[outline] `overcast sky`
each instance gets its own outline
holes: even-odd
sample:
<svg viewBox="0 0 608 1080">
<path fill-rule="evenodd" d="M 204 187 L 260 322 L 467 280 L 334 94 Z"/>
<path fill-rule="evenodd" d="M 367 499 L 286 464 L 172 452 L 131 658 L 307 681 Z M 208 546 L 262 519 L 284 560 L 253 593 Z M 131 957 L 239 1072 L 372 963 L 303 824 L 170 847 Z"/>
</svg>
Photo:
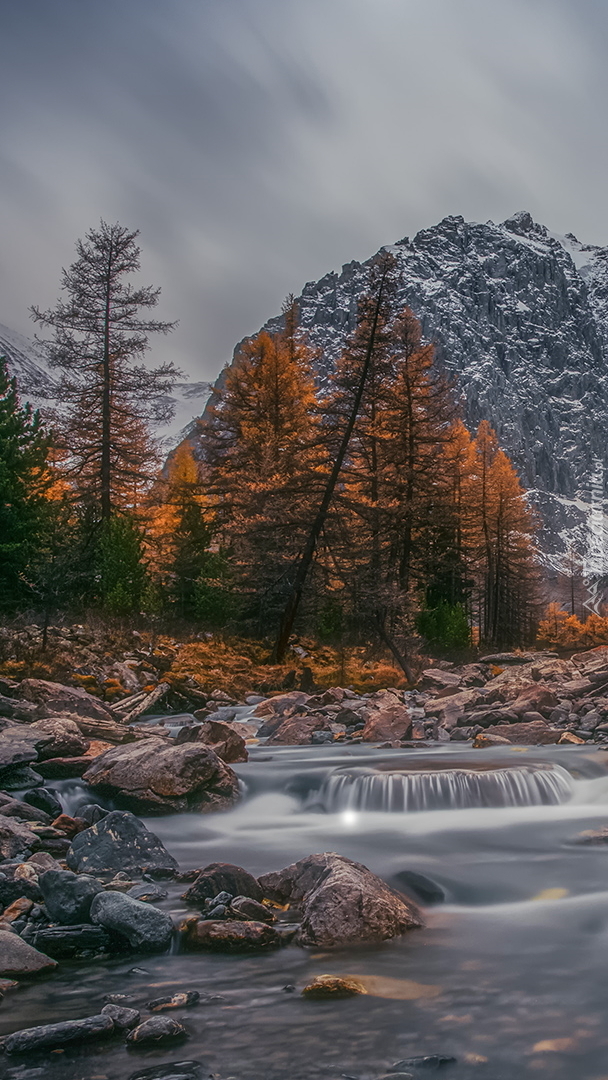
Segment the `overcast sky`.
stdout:
<svg viewBox="0 0 608 1080">
<path fill-rule="evenodd" d="M 58 296 L 60 267 L 73 261 L 74 241 L 102 218 L 141 230 L 143 282 L 162 286 L 161 316 L 181 320 L 178 329 L 153 352 L 174 359 L 195 378 L 213 377 L 231 354 L 235 342 L 277 312 L 285 294 L 354 258 L 365 259 L 380 247 L 456 213 L 472 220 L 501 220 L 524 208 L 556 232 L 573 231 L 582 241 L 608 244 L 607 190 L 608 6 L 604 0 L 0 0 L 2 63 L 0 99 L 1 256 L 0 261 L 0 322 L 32 336 L 28 305 L 50 306 Z"/>
</svg>

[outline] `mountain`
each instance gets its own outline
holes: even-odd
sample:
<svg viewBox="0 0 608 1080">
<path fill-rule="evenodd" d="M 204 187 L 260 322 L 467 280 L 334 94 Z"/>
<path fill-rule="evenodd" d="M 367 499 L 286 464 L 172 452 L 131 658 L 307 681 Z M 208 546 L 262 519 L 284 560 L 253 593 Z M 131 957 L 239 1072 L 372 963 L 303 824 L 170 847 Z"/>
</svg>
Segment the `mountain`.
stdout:
<svg viewBox="0 0 608 1080">
<path fill-rule="evenodd" d="M 528 212 L 520 212 L 501 224 L 468 223 L 461 217 L 448 217 L 435 226 L 385 248 L 394 254 L 401 270 L 400 304 L 409 306 L 421 322 L 425 338 L 436 343 L 438 361 L 455 376 L 466 422 L 472 429 L 485 417 L 497 431 L 502 446 L 510 455 L 544 522 L 542 545 L 549 562 L 559 568 L 571 543 L 581 551 L 589 551 L 588 522 L 594 501 L 592 480 L 595 476 L 595 507 L 603 486 L 608 418 L 608 249 L 581 243 L 571 234 L 560 237 L 534 221 Z M 318 375 L 322 382 L 355 325 L 358 298 L 365 289 L 371 259 L 364 263 L 352 262 L 314 282 L 306 284 L 298 300 L 300 325 L 319 354 Z M 279 316 L 265 324 L 268 330 L 280 327 Z"/>
<path fill-rule="evenodd" d="M 34 408 L 39 408 L 42 414 L 52 406 L 57 386 L 57 376 L 48 367 L 43 348 L 35 342 L 0 323 L 0 356 L 5 356 L 11 373 L 17 377 L 19 390 L 22 400 L 30 402 Z M 171 450 L 188 435 L 209 396 L 211 386 L 206 382 L 178 382 L 167 397 L 173 408 L 173 418 L 160 428 L 157 433 L 165 450 Z"/>
</svg>

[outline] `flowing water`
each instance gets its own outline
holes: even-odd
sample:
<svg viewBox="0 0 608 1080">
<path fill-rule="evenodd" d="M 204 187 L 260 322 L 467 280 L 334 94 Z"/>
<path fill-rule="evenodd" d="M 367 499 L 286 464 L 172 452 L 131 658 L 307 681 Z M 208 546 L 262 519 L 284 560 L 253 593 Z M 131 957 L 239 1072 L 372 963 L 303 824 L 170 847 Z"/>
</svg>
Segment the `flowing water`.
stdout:
<svg viewBox="0 0 608 1080">
<path fill-rule="evenodd" d="M 313 852 L 336 851 L 362 862 L 395 886 L 415 891 L 425 910 L 427 927 L 380 946 L 333 951 L 303 950 L 293 946 L 265 955 L 231 956 L 174 953 L 164 956 L 133 955 L 62 965 L 56 974 L 6 995 L 0 1011 L 0 1031 L 96 1013 L 106 993 L 127 993 L 135 1005 L 182 988 L 220 995 L 223 1000 L 178 1011 L 191 1036 L 181 1047 L 132 1052 L 119 1040 L 35 1059 L 0 1058 L 0 1075 L 11 1080 L 120 1080 L 158 1064 L 194 1058 L 204 1064 L 203 1075 L 225 1080 L 314 1080 L 349 1077 L 372 1080 L 396 1062 L 418 1055 L 443 1054 L 458 1059 L 440 1071 L 449 1080 L 527 1080 L 544 1075 L 552 1080 L 608 1080 L 608 845 L 576 843 L 581 832 L 608 827 L 608 753 L 593 747 L 499 748 L 481 751 L 454 745 L 426 750 L 384 752 L 363 747 L 254 748 L 249 763 L 236 767 L 245 790 L 242 802 L 229 814 L 183 814 L 146 820 L 185 869 L 217 861 L 237 862 L 257 874 L 280 867 Z M 370 994 L 342 1001 L 305 1001 L 298 992 L 313 976 L 325 973 L 365 976 Z M 78 783 L 57 784 L 68 810 L 95 798 Z M 185 911 L 176 885 L 163 905 L 177 920 Z"/>
</svg>

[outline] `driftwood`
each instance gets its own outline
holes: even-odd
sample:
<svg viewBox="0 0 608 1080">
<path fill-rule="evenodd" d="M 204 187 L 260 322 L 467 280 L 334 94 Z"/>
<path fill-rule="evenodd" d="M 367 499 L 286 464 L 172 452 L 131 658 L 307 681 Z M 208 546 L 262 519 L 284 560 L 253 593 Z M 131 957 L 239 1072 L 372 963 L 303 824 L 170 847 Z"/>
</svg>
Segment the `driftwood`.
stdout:
<svg viewBox="0 0 608 1080">
<path fill-rule="evenodd" d="M 122 722 L 127 724 L 131 723 L 138 718 L 155 704 L 164 698 L 171 688 L 168 683 L 161 682 L 149 693 L 144 695 L 137 703 L 137 704 L 122 716 Z"/>
</svg>

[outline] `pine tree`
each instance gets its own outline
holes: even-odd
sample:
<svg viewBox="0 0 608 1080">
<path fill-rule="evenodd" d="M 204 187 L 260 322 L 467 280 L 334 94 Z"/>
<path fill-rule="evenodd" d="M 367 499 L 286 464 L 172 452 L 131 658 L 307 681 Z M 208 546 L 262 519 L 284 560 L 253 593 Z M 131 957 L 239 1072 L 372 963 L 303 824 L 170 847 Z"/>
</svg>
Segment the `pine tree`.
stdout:
<svg viewBox="0 0 608 1080">
<path fill-rule="evenodd" d="M 66 456 L 66 467 L 78 498 L 94 523 L 109 521 L 115 511 L 135 511 L 154 474 L 158 456 L 150 425 L 166 418 L 168 410 L 167 394 L 179 373 L 169 362 L 151 370 L 141 362 L 148 346 L 149 334 L 169 332 L 175 324 L 145 319 L 144 313 L 157 305 L 160 289 L 133 286 L 128 279 L 140 269 L 140 250 L 135 241 L 139 233 L 103 222 L 76 243 L 77 259 L 62 275 L 64 298 L 46 312 L 32 307 L 32 316 L 41 326 L 54 330 L 54 338 L 43 343 L 51 366 L 61 373 L 58 392 L 57 427 Z"/>
<path fill-rule="evenodd" d="M 34 598 L 34 579 L 36 555 L 46 524 L 46 500 L 45 495 L 48 479 L 46 468 L 48 441 L 37 413 L 33 414 L 29 404 L 21 406 L 16 379 L 9 376 L 6 360 L 0 356 L 0 609 L 9 610 Z"/>
</svg>

